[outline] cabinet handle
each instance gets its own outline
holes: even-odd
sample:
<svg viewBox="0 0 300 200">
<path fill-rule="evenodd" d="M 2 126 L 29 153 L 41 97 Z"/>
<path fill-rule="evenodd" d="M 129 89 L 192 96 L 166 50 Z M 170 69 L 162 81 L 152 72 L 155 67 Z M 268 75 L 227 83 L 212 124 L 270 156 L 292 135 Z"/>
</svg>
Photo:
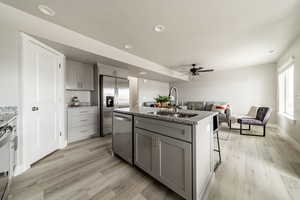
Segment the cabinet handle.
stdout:
<svg viewBox="0 0 300 200">
<path fill-rule="evenodd" d="M 87 132 L 89 131 L 87 130 L 81 130 L 80 132 L 82 133 Z"/>
<path fill-rule="evenodd" d="M 86 119 L 82 120 L 79 120 L 82 122 L 89 121 Z"/>
<path fill-rule="evenodd" d="M 88 113 L 88 111 L 80 111 L 80 113 Z"/>
</svg>

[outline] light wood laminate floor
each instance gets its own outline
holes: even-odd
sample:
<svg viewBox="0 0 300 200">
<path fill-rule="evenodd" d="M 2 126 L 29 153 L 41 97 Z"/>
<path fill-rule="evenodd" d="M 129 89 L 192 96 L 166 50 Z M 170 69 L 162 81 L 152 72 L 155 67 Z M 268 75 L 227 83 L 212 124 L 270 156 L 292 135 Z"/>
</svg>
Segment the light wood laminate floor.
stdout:
<svg viewBox="0 0 300 200">
<path fill-rule="evenodd" d="M 111 157 L 111 137 L 90 139 L 70 145 L 66 148 L 56 152 L 39 162 L 29 170 L 23 174 L 14 178 L 12 186 L 9 200 L 105 200 L 124 200 L 128 199 L 141 200 L 178 200 L 183 199 L 144 173 L 136 169 L 131 167 L 116 157 Z M 267 200 L 296 200 L 300 199 L 300 151 L 284 137 L 279 134 L 275 129 L 268 129 L 266 138 L 245 136 L 240 136 L 237 131 L 230 131 L 225 128 L 220 132 L 223 161 L 221 165 L 218 169 L 208 191 L 207 199 L 212 200 L 258 200 L 262 199 Z"/>
</svg>

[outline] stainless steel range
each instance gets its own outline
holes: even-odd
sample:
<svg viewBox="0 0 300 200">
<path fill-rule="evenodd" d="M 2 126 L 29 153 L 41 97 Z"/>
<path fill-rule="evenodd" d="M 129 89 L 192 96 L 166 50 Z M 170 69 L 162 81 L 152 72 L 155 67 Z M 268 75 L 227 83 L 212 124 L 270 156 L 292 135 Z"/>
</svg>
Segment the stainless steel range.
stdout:
<svg viewBox="0 0 300 200">
<path fill-rule="evenodd" d="M 16 127 L 16 123 L 15 116 L 9 115 L 5 115 L 5 117 L 1 116 L 0 119 L 0 161 L 1 159 L 0 166 L 0 199 L 2 200 L 6 200 L 8 195 L 9 187 L 15 166 L 16 166 L 16 158 L 17 142 Z"/>
</svg>

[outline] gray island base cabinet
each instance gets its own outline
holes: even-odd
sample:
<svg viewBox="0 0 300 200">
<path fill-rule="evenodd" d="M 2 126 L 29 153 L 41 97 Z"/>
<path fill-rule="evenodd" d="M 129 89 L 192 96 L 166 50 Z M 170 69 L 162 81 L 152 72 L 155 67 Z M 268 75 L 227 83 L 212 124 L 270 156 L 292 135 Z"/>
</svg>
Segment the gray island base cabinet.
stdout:
<svg viewBox="0 0 300 200">
<path fill-rule="evenodd" d="M 134 137 L 135 139 L 135 165 L 137 166 L 179 194 L 183 197 L 187 199 L 191 199 L 192 191 L 192 173 L 191 150 L 192 146 L 191 143 L 177 139 L 165 136 L 161 134 L 137 127 L 140 127 L 139 122 L 143 121 L 148 124 L 148 125 L 153 124 L 155 127 L 155 121 L 150 120 L 151 122 L 147 123 L 148 119 L 138 118 L 135 121 Z M 157 125 L 156 127 L 162 126 L 163 125 Z M 147 129 L 151 129 L 151 127 L 147 127 Z M 167 123 L 169 125 L 173 125 L 168 123 Z M 164 126 L 166 128 L 169 126 Z"/>
<path fill-rule="evenodd" d="M 127 114 L 133 115 L 134 121 L 133 136 L 134 140 L 133 144 L 134 148 L 134 165 L 141 169 L 162 183 L 187 200 L 203 200 L 207 187 L 213 174 L 213 120 L 214 114 L 208 115 L 194 124 L 190 124 L 158 119 L 152 117 L 142 116 L 131 112 Z M 124 114 L 126 112 L 119 112 Z"/>
</svg>

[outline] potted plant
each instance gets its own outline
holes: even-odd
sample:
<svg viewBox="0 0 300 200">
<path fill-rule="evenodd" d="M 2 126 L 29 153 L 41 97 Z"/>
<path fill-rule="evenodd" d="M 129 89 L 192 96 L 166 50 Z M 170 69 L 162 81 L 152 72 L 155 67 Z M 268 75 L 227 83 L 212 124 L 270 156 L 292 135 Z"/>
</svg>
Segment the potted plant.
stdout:
<svg viewBox="0 0 300 200">
<path fill-rule="evenodd" d="M 164 96 L 158 95 L 158 97 L 154 98 L 156 102 L 160 104 L 160 107 L 167 107 L 169 102 L 170 102 L 170 97 L 168 96 Z"/>
</svg>

